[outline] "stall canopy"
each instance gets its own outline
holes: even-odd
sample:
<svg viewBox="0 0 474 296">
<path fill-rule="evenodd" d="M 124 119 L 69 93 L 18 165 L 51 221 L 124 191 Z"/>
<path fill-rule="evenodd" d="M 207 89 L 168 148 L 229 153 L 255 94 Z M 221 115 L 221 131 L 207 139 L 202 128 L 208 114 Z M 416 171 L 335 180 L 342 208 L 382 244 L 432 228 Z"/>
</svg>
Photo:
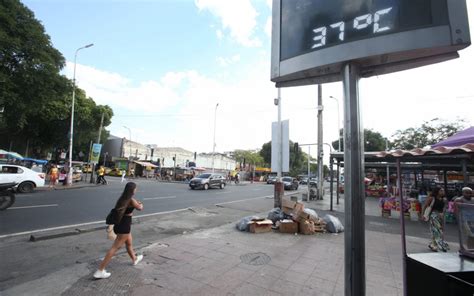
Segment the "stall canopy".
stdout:
<svg viewBox="0 0 474 296">
<path fill-rule="evenodd" d="M 158 166 L 148 162 L 144 162 L 134 161 L 135 163 L 140 165 L 144 167 L 149 167 L 154 168 L 158 167 Z"/>
<path fill-rule="evenodd" d="M 452 147 L 461 146 L 467 144 L 474 144 L 474 126 L 471 126 L 471 127 L 459 132 L 448 138 L 438 143 L 431 146 L 433 148 L 445 146 L 443 147 Z"/>
<path fill-rule="evenodd" d="M 45 165 L 43 164 L 47 164 L 48 161 L 46 160 L 42 160 L 30 158 L 23 158 L 23 161 L 33 162 L 34 163 L 41 164 Z"/>
<path fill-rule="evenodd" d="M 15 152 L 10 152 L 0 149 L 0 159 L 12 159 L 23 160 L 23 157 L 19 154 Z"/>
</svg>

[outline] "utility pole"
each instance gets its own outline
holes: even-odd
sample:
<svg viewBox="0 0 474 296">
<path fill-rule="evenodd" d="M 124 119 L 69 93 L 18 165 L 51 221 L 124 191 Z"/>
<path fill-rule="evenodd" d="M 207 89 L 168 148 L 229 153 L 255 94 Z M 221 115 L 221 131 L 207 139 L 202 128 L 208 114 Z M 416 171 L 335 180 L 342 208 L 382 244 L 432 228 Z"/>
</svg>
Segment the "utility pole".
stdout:
<svg viewBox="0 0 474 296">
<path fill-rule="evenodd" d="M 389 164 L 387 164 L 387 169 L 386 167 L 387 173 L 386 171 L 387 177 L 387 181 L 386 179 L 387 187 L 387 197 L 391 196 L 390 195 L 390 188 L 389 190 L 390 184 L 390 173 Z M 389 151 L 388 144 L 388 140 L 386 137 L 386 151 Z"/>
<path fill-rule="evenodd" d="M 174 161 L 174 178 L 176 181 L 176 154 L 175 154 L 173 159 Z"/>
<path fill-rule="evenodd" d="M 97 144 L 100 144 L 101 133 L 103 128 L 104 115 L 105 115 L 103 111 L 101 118 L 100 126 L 99 129 L 98 133 Z M 92 164 L 92 169 L 91 174 L 90 183 L 94 183 L 95 182 L 94 178 L 95 164 Z"/>
<path fill-rule="evenodd" d="M 317 148 L 318 158 L 318 199 L 322 200 L 324 191 L 323 184 L 324 177 L 323 174 L 324 170 L 323 159 L 323 114 L 322 91 L 322 85 L 318 83 L 318 144 Z"/>
<path fill-rule="evenodd" d="M 279 160 L 277 166 L 277 179 L 275 183 L 274 192 L 274 208 L 281 208 L 283 193 L 284 195 L 284 186 L 282 182 L 283 158 L 283 131 L 281 117 L 281 107 L 282 103 L 281 96 L 281 90 L 282 89 L 278 88 L 278 97 L 275 101 L 278 107 L 278 119 L 279 139 L 279 143 L 274 143 L 280 145 L 279 154 Z"/>
<path fill-rule="evenodd" d="M 216 144 L 215 140 L 216 136 L 216 122 L 217 108 L 219 105 L 219 103 L 217 103 L 215 107 L 214 127 L 213 144 L 212 164 L 212 173 L 216 172 L 215 171 L 215 150 Z"/>
</svg>

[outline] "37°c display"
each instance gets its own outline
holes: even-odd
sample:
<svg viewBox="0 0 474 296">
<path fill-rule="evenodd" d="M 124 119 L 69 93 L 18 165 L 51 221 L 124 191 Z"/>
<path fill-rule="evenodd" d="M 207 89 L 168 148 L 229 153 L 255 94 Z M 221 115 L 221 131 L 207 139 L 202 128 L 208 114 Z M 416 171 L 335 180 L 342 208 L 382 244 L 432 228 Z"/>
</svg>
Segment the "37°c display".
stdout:
<svg viewBox="0 0 474 296">
<path fill-rule="evenodd" d="M 448 14 L 446 1 L 440 0 L 317 0 L 313 1 L 303 0 L 282 0 L 281 5 L 281 29 L 281 60 L 343 43 L 372 37 L 384 34 L 391 34 L 414 29 L 448 24 Z"/>
</svg>

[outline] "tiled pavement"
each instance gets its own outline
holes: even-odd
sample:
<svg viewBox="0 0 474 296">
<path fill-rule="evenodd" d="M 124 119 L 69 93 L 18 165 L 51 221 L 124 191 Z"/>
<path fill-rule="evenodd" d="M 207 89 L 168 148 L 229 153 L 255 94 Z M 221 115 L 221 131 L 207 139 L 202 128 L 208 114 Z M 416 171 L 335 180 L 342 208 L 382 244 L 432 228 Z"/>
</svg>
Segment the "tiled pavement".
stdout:
<svg viewBox="0 0 474 296">
<path fill-rule="evenodd" d="M 134 267 L 130 265 L 128 256 L 121 255 L 114 259 L 109 268 L 112 275 L 108 280 L 92 280 L 92 273 L 97 263 L 90 266 L 90 274 L 86 275 L 62 295 L 81 295 L 85 291 L 94 291 L 101 295 L 344 295 L 344 235 L 322 234 L 310 236 L 282 234 L 276 232 L 260 234 L 243 233 L 235 230 L 234 225 L 229 224 L 217 228 L 171 237 L 141 250 L 145 256 L 143 263 Z M 366 231 L 366 261 L 367 295 L 401 295 L 402 284 L 401 277 L 402 269 L 400 239 L 398 235 Z M 408 237 L 408 243 L 410 252 L 424 252 L 426 248 L 426 241 Z M 250 263 L 261 261 L 262 265 L 254 265 L 243 263 L 240 256 L 257 252 L 258 259 Z M 265 254 L 270 258 L 269 262 L 264 263 Z"/>
</svg>

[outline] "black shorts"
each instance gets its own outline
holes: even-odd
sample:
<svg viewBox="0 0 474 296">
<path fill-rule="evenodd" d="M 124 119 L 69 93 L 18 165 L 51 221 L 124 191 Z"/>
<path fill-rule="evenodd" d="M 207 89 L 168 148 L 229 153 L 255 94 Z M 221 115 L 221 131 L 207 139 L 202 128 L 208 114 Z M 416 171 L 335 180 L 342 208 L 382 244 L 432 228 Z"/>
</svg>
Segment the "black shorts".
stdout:
<svg viewBox="0 0 474 296">
<path fill-rule="evenodd" d="M 117 234 L 129 234 L 131 231 L 132 217 L 130 216 L 123 216 L 119 224 L 114 225 L 114 232 Z"/>
</svg>

